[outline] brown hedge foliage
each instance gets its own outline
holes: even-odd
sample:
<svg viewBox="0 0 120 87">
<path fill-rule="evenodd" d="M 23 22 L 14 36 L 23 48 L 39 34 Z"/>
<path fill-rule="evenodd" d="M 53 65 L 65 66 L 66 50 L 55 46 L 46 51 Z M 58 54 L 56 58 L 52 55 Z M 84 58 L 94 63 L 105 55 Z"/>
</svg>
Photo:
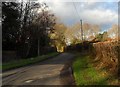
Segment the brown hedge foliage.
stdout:
<svg viewBox="0 0 120 87">
<path fill-rule="evenodd" d="M 109 71 L 107 72 L 111 72 L 115 74 L 116 72 L 117 74 L 118 68 L 118 60 L 120 53 L 119 55 L 120 45 L 118 42 L 119 41 L 112 41 L 114 42 L 110 41 L 105 41 L 107 42 L 103 42 L 93 43 L 92 46 L 92 56 L 94 56 L 94 62 L 96 62 L 96 68 L 105 68 Z"/>
</svg>

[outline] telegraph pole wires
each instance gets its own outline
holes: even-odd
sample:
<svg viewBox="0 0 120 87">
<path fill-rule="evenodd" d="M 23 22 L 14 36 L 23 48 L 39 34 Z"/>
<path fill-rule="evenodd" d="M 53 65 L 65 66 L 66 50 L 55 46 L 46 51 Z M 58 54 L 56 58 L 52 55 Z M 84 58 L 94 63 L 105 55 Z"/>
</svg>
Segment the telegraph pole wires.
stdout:
<svg viewBox="0 0 120 87">
<path fill-rule="evenodd" d="M 82 43 L 84 39 L 82 26 L 82 19 L 80 19 L 80 16 L 78 12 L 75 4 L 73 0 L 73 5 L 76 11 L 80 21 L 81 25 L 81 37 Z"/>
</svg>

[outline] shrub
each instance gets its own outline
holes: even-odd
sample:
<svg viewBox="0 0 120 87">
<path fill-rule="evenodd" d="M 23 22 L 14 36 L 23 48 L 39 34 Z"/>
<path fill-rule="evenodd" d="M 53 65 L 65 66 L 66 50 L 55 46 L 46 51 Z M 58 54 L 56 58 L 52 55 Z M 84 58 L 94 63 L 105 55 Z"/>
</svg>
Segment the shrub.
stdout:
<svg viewBox="0 0 120 87">
<path fill-rule="evenodd" d="M 108 41 L 104 42 L 102 42 L 94 43 L 92 45 L 92 56 L 94 56 L 94 61 L 97 62 L 96 65 L 97 68 L 105 68 L 110 72 L 117 73 L 118 69 L 118 55 L 119 57 L 118 53 L 119 55 L 118 51 L 120 50 L 120 43 L 119 45 L 117 41 L 112 42 Z"/>
</svg>

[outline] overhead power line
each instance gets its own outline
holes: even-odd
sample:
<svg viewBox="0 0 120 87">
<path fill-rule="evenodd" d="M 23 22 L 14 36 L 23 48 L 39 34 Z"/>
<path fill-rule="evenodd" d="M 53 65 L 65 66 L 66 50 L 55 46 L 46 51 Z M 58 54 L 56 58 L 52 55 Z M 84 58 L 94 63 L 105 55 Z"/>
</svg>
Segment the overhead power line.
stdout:
<svg viewBox="0 0 120 87">
<path fill-rule="evenodd" d="M 77 10 L 77 8 L 73 0 L 73 5 L 79 18 L 81 25 L 81 37 L 83 42 L 84 39 L 83 34 L 82 23 L 82 19 L 80 19 L 80 16 Z"/>
<path fill-rule="evenodd" d="M 79 18 L 80 20 L 80 16 L 77 10 L 77 8 L 73 0 L 73 5 Z"/>
</svg>

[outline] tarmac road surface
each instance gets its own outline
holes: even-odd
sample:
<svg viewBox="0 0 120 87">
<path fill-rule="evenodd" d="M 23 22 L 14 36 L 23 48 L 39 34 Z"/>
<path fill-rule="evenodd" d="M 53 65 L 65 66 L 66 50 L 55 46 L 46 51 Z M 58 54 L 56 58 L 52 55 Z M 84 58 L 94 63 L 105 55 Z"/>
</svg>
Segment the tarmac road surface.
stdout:
<svg viewBox="0 0 120 87">
<path fill-rule="evenodd" d="M 63 68 L 65 64 L 73 58 L 74 58 L 74 55 L 70 53 L 63 53 L 53 58 L 51 58 L 42 62 L 28 66 L 27 66 L 20 68 L 4 72 L 3 75 L 2 81 L 2 85 L 65 85 L 68 83 L 65 84 L 65 82 L 63 83 L 60 75 L 61 71 Z"/>
</svg>

